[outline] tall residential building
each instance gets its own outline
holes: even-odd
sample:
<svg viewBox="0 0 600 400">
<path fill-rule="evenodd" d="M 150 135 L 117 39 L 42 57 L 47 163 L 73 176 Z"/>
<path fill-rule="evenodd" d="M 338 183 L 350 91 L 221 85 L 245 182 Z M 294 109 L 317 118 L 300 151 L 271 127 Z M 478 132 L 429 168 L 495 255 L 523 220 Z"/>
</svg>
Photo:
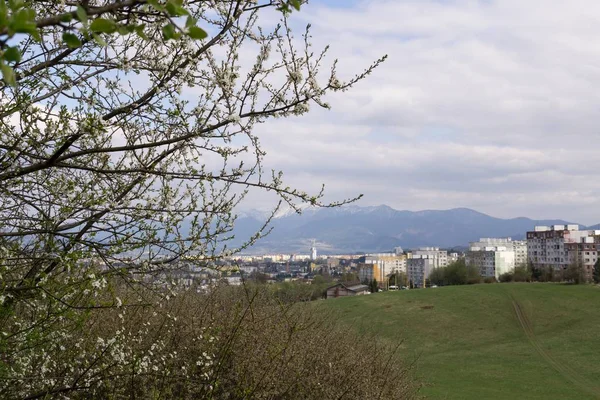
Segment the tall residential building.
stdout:
<svg viewBox="0 0 600 400">
<path fill-rule="evenodd" d="M 478 268 L 479 272 L 482 277 L 494 277 L 497 279 L 503 274 L 514 270 L 515 266 L 515 252 L 511 247 L 503 246 L 480 246 L 481 242 L 472 242 L 470 247 L 466 254 L 465 264 L 469 266 L 474 266 Z"/>
<path fill-rule="evenodd" d="M 413 254 L 413 256 L 407 260 L 407 272 L 408 278 L 415 287 L 425 287 L 425 282 L 429 277 L 434 268 L 437 268 L 437 264 L 439 263 L 439 259 L 433 255 L 425 254 Z"/>
<path fill-rule="evenodd" d="M 379 282 L 381 286 L 385 286 L 388 277 L 392 274 L 398 272 L 406 272 L 406 264 L 407 260 L 406 255 L 402 254 L 388 253 L 376 253 L 374 254 L 369 254 L 365 256 L 365 261 L 359 265 L 359 278 L 361 282 L 368 281 L 375 279 Z"/>
<path fill-rule="evenodd" d="M 419 249 L 413 252 L 413 258 L 416 256 L 430 256 L 427 258 L 432 258 L 436 268 L 441 267 L 446 267 L 448 264 L 448 256 L 447 251 L 441 250 L 437 247 L 420 247 Z"/>
<path fill-rule="evenodd" d="M 513 240 L 509 237 L 504 238 L 480 238 L 479 241 L 470 243 L 470 248 L 476 247 L 480 248 L 491 247 L 505 247 L 508 251 L 512 250 L 514 253 L 514 265 L 516 266 L 523 265 L 527 264 L 527 241 Z"/>
<path fill-rule="evenodd" d="M 552 226 L 536 226 L 533 231 L 527 232 L 527 241 L 528 261 L 537 269 L 552 268 L 557 271 L 564 270 L 570 265 L 575 262 L 580 262 L 589 273 L 598 258 L 598 247 L 600 244 L 600 230 L 586 230 L 580 231 L 578 225 L 554 225 Z"/>
<path fill-rule="evenodd" d="M 598 258 L 598 255 L 600 236 L 596 235 L 583 238 L 580 243 L 565 243 L 565 246 L 570 264 L 577 263 L 583 267 L 584 271 L 589 279 L 592 277 L 594 266 Z"/>
</svg>

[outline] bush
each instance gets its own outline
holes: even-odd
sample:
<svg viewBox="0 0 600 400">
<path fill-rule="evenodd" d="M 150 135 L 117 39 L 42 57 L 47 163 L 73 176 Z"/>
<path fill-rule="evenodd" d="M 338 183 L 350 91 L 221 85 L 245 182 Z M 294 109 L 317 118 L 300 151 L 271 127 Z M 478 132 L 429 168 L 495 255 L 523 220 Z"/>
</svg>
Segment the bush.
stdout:
<svg viewBox="0 0 600 400">
<path fill-rule="evenodd" d="M 483 281 L 485 283 L 496 283 L 497 281 L 495 277 L 485 277 Z"/>
<path fill-rule="evenodd" d="M 0 364 L 11 365 L 13 376 L 27 368 L 30 372 L 28 379 L 0 380 L 0 398 L 42 397 L 94 398 L 227 399 L 247 398 L 258 399 L 309 399 L 352 398 L 369 398 L 394 399 L 415 397 L 418 389 L 406 365 L 391 348 L 372 337 L 360 338 L 347 329 L 337 325 L 334 318 L 313 304 L 301 303 L 285 305 L 273 296 L 267 287 L 256 285 L 252 287 L 218 287 L 207 295 L 189 291 L 162 298 L 159 307 L 124 306 L 80 313 L 79 325 L 70 326 L 76 335 L 54 335 L 52 341 L 39 341 L 30 358 L 23 359 L 26 349 L 3 353 Z M 127 305 L 142 299 L 156 303 L 158 294 L 151 292 L 127 292 L 117 293 Z M 4 376 L 9 369 L 0 368 Z"/>
<path fill-rule="evenodd" d="M 474 284 L 482 282 L 482 278 L 477 267 L 475 266 L 467 266 L 464 259 L 459 259 L 459 260 L 450 264 L 446 267 L 433 269 L 430 274 L 429 279 L 432 284 L 441 285 L 455 285 Z"/>
<path fill-rule="evenodd" d="M 575 261 L 569 265 L 565 271 L 563 276 L 565 280 L 569 281 L 574 284 L 580 284 L 588 282 L 588 277 L 585 271 L 585 266 L 579 261 Z"/>
<path fill-rule="evenodd" d="M 275 297 L 284 303 L 290 303 L 315 300 L 327 297 L 326 296 L 327 288 L 332 285 L 332 282 L 327 282 L 323 281 L 319 283 L 314 281 L 310 284 L 295 281 L 293 282 L 284 282 L 268 285 L 267 289 L 271 291 Z"/>
<path fill-rule="evenodd" d="M 514 268 L 513 276 L 513 280 L 516 282 L 531 282 L 532 280 L 532 272 L 526 265 L 522 265 Z"/>
<path fill-rule="evenodd" d="M 429 279 L 432 284 L 439 285 L 441 286 L 446 284 L 445 277 L 445 269 L 443 268 L 434 268 L 431 272 L 429 278 Z"/>
<path fill-rule="evenodd" d="M 466 267 L 467 271 L 467 276 L 466 283 L 469 284 L 474 284 L 481 283 L 483 279 L 481 275 L 480 274 L 479 269 L 477 266 L 471 265 Z"/>
</svg>

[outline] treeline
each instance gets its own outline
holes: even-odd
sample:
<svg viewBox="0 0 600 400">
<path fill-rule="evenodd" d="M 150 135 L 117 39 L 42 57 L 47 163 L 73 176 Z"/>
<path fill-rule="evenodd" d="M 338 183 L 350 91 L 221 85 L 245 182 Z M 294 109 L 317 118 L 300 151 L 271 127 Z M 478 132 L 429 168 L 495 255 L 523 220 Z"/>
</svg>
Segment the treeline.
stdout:
<svg viewBox="0 0 600 400">
<path fill-rule="evenodd" d="M 551 267 L 539 268 L 535 268 L 530 264 L 517 266 L 513 271 L 502 274 L 499 278 L 500 282 L 568 282 L 576 284 L 583 284 L 593 282 L 597 284 L 600 283 L 600 259 L 595 264 L 591 270 L 580 262 L 575 262 L 571 264 L 566 268 L 561 270 L 557 270 Z"/>
<path fill-rule="evenodd" d="M 456 285 L 475 284 L 484 282 L 488 283 L 495 282 L 495 279 L 484 278 L 480 275 L 479 268 L 475 266 L 467 266 L 464 259 L 459 259 L 446 267 L 434 269 L 431 273 L 429 279 L 429 284 L 440 285 Z"/>
<path fill-rule="evenodd" d="M 269 293 L 280 302 L 288 304 L 291 303 L 316 300 L 326 298 L 327 289 L 338 282 L 347 283 L 354 283 L 358 282 L 358 275 L 354 273 L 345 273 L 335 279 L 329 275 L 315 275 L 310 283 L 300 280 L 280 282 L 268 284 L 266 279 L 261 279 L 261 273 L 256 274 L 252 274 L 245 284 L 250 287 L 257 286 L 264 286 Z"/>
<path fill-rule="evenodd" d="M 451 264 L 444 268 L 437 268 L 432 271 L 428 280 L 429 285 L 458 285 L 482 283 L 509 282 L 567 282 L 577 284 L 592 283 L 600 284 L 600 261 L 599 259 L 591 270 L 579 262 L 574 262 L 566 268 L 562 270 L 557 270 L 551 267 L 537 268 L 530 264 L 520 265 L 516 267 L 511 271 L 500 275 L 498 280 L 494 277 L 481 277 L 478 266 L 471 265 L 466 265 L 465 260 L 461 259 Z"/>
</svg>

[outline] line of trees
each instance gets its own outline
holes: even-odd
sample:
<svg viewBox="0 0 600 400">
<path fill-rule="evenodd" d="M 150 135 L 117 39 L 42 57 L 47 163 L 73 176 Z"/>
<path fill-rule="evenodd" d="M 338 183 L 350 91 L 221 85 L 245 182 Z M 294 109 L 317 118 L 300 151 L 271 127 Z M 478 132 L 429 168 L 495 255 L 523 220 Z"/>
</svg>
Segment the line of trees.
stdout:
<svg viewBox="0 0 600 400">
<path fill-rule="evenodd" d="M 441 285 L 460 285 L 480 283 L 484 281 L 479 272 L 479 269 L 475 266 L 468 266 L 463 258 L 456 261 L 443 268 L 435 268 L 431 273 L 429 278 L 430 284 Z"/>
<path fill-rule="evenodd" d="M 576 284 L 583 284 L 593 282 L 597 284 L 600 283 L 600 260 L 598 260 L 592 269 L 588 270 L 584 264 L 579 261 L 572 262 L 566 269 L 558 270 L 552 267 L 547 267 L 537 268 L 530 264 L 519 265 L 512 271 L 502 274 L 499 278 L 500 282 L 568 282 Z"/>
</svg>

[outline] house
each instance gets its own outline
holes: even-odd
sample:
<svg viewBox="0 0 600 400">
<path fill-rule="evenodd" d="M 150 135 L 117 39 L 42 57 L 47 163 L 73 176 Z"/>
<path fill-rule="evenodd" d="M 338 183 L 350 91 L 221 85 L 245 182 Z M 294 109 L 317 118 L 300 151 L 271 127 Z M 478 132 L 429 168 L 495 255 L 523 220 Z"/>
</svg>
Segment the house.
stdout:
<svg viewBox="0 0 600 400">
<path fill-rule="evenodd" d="M 368 294 L 369 290 L 368 286 L 358 283 L 347 284 L 341 283 L 337 284 L 328 288 L 327 289 L 327 299 L 341 297 Z"/>
</svg>

